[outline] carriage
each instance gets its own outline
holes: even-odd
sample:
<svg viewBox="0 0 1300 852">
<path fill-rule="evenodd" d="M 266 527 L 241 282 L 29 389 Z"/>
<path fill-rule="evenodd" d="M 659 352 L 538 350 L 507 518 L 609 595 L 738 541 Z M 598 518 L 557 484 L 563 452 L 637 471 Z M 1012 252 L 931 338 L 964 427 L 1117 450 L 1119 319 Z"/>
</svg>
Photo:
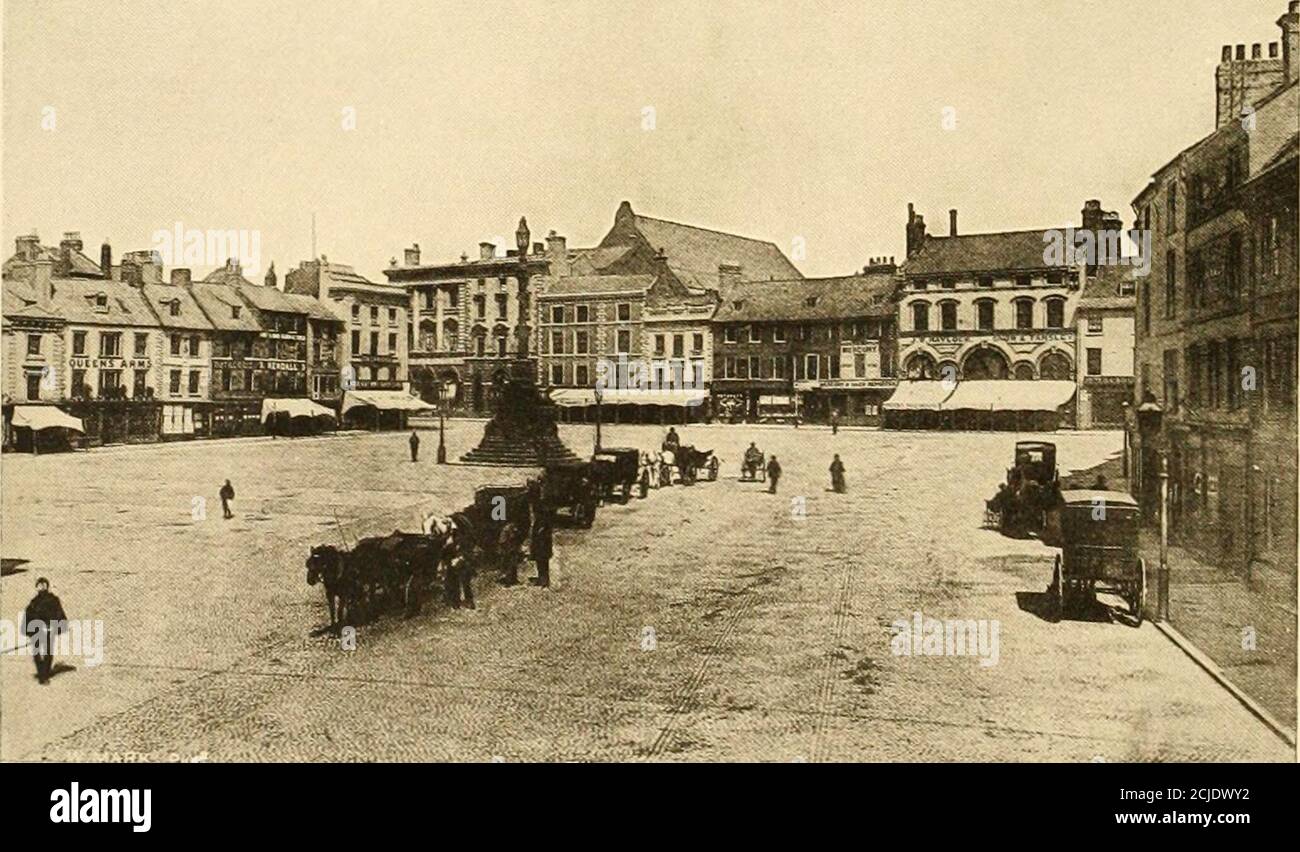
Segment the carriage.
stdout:
<svg viewBox="0 0 1300 852">
<path fill-rule="evenodd" d="M 541 482 L 541 501 L 553 511 L 567 510 L 569 519 L 575 525 L 589 528 L 593 522 L 599 499 L 599 495 L 592 471 L 593 465 L 589 462 L 576 461 L 550 464 L 545 469 Z"/>
<path fill-rule="evenodd" d="M 600 498 L 605 499 L 619 492 L 623 503 L 630 501 L 632 487 L 638 483 L 640 468 L 640 451 L 633 448 L 614 447 L 597 450 L 592 459 L 592 473 Z M 639 487 L 639 496 L 645 498 L 649 482 L 642 480 Z"/>
<path fill-rule="evenodd" d="M 986 523 L 999 529 L 1003 534 L 1020 536 L 1045 531 L 1047 513 L 1059 503 L 1060 488 L 1055 445 L 1048 442 L 1022 441 L 1016 443 L 1012 467 L 1007 470 L 1005 485 L 993 499 L 986 501 Z"/>
<path fill-rule="evenodd" d="M 684 485 L 694 485 L 702 470 L 707 481 L 716 481 L 720 462 L 711 450 L 698 450 L 692 445 L 682 445 L 673 453 L 665 452 L 665 462 L 676 470 L 679 482 Z"/>
<path fill-rule="evenodd" d="M 1137 624 L 1141 623 L 1147 583 L 1145 563 L 1138 553 L 1140 510 L 1135 500 L 1127 493 L 1101 490 L 1073 490 L 1062 492 L 1062 503 L 1052 511 L 1051 525 L 1059 528 L 1061 553 L 1056 556 L 1050 590 L 1054 610 L 1058 618 L 1072 611 L 1079 603 L 1093 599 L 1098 591 L 1120 595 L 1125 600 L 1130 614 Z"/>
<path fill-rule="evenodd" d="M 751 453 L 747 450 L 742 461 L 740 477 L 740 481 L 766 481 L 766 456 L 760 450 Z"/>
</svg>

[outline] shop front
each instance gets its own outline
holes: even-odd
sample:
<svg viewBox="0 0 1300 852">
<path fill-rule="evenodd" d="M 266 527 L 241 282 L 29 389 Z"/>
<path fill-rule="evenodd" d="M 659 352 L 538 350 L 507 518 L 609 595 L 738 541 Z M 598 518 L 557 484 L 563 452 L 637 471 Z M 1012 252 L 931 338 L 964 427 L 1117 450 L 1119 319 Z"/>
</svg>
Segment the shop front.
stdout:
<svg viewBox="0 0 1300 852">
<path fill-rule="evenodd" d="M 899 382 L 893 378 L 844 378 L 798 381 L 794 382 L 794 389 L 798 397 L 801 417 L 808 422 L 829 422 L 833 415 L 837 415 L 839 423 L 846 425 L 863 425 L 876 426 L 882 423 L 884 402 L 890 398 Z"/>
</svg>

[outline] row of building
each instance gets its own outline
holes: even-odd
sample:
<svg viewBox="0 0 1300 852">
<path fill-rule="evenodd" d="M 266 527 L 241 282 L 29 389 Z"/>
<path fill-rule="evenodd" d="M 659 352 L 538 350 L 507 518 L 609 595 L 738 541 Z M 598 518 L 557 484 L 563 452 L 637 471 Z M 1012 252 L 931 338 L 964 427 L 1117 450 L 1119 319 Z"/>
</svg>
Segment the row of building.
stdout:
<svg viewBox="0 0 1300 852">
<path fill-rule="evenodd" d="M 1135 340 L 1137 417 L 1129 423 L 1128 435 L 1135 457 L 1134 484 L 1153 517 L 1158 502 L 1162 469 L 1168 479 L 1171 537 L 1214 564 L 1253 573 L 1262 566 L 1281 567 L 1295 584 L 1297 498 L 1296 407 L 1298 158 L 1300 8 L 1293 0 L 1278 21 L 1282 39 L 1269 45 L 1224 45 L 1215 74 L 1216 126 L 1205 137 L 1171 156 L 1132 203 L 1138 223 L 1152 235 L 1152 274 L 1138 285 Z"/>
</svg>

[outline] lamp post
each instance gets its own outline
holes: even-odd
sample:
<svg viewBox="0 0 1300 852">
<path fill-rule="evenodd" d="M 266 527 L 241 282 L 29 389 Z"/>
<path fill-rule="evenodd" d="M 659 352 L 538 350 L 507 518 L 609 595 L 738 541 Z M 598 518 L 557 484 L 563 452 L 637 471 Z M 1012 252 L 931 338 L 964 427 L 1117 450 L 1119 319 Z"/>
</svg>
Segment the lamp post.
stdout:
<svg viewBox="0 0 1300 852">
<path fill-rule="evenodd" d="M 601 448 L 601 433 L 602 417 L 601 404 L 603 395 L 600 383 L 594 384 L 594 397 L 596 405 L 596 421 L 595 444 L 595 451 L 599 452 Z"/>
<path fill-rule="evenodd" d="M 440 378 L 438 384 L 439 406 L 439 444 L 437 450 L 436 460 L 437 464 L 446 464 L 445 431 L 445 413 L 446 403 L 445 384 Z"/>
<path fill-rule="evenodd" d="M 1161 451 L 1160 458 L 1159 481 L 1159 492 L 1160 508 L 1159 512 L 1160 530 L 1159 601 L 1157 617 L 1161 621 L 1168 621 L 1169 613 L 1170 577 L 1168 559 L 1168 467 L 1166 455 Z"/>
</svg>

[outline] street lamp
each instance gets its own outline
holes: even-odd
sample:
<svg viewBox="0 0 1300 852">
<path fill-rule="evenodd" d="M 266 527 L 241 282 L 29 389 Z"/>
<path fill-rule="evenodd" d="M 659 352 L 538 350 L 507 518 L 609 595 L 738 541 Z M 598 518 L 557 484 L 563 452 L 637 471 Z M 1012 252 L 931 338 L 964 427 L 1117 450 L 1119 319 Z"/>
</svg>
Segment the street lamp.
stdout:
<svg viewBox="0 0 1300 852">
<path fill-rule="evenodd" d="M 601 448 L 601 431 L 602 419 L 601 404 L 603 396 L 600 383 L 594 384 L 594 397 L 596 405 L 596 422 L 595 445 L 595 451 L 599 452 Z"/>
<path fill-rule="evenodd" d="M 439 444 L 437 450 L 436 460 L 437 464 L 447 464 L 445 442 L 445 413 L 446 403 L 445 384 L 440 378 L 438 382 L 439 408 Z"/>
</svg>

